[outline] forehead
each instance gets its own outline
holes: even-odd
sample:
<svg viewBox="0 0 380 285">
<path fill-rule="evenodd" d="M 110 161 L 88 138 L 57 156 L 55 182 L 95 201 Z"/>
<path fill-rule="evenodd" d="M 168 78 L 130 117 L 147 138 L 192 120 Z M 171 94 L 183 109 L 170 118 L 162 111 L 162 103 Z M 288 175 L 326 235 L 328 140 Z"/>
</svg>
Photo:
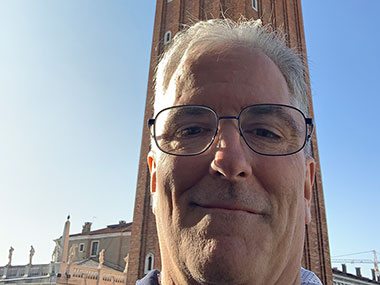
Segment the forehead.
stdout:
<svg viewBox="0 0 380 285">
<path fill-rule="evenodd" d="M 269 103 L 290 104 L 289 91 L 286 81 L 279 69 L 268 56 L 259 50 L 242 46 L 220 44 L 210 48 L 204 52 L 201 47 L 190 52 L 171 80 L 172 86 L 175 86 L 174 105 L 200 104 L 209 106 L 213 108 L 225 111 L 228 107 L 237 111 L 248 105 L 256 104 Z"/>
</svg>

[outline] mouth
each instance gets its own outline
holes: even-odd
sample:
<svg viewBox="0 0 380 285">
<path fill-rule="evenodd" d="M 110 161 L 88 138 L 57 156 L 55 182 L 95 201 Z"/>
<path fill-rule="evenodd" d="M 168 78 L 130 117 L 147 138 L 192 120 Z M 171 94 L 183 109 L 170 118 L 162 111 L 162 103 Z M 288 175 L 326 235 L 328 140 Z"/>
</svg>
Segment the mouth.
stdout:
<svg viewBox="0 0 380 285">
<path fill-rule="evenodd" d="M 210 210 L 214 210 L 219 211 L 217 210 L 225 211 L 233 213 L 234 212 L 240 212 L 257 215 L 263 215 L 257 211 L 254 210 L 249 208 L 242 205 L 236 205 L 216 204 L 203 204 L 191 203 L 192 206 L 194 206 Z"/>
</svg>

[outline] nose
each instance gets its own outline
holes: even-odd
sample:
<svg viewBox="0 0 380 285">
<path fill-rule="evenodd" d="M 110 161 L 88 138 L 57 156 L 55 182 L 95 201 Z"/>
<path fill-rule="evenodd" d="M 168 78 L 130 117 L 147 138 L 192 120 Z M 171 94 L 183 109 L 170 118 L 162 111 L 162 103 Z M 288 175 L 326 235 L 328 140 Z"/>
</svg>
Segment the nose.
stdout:
<svg viewBox="0 0 380 285">
<path fill-rule="evenodd" d="M 237 126 L 233 124 L 225 124 L 224 129 L 220 128 L 216 140 L 215 154 L 210 166 L 210 173 L 232 181 L 237 181 L 249 177 L 252 173 L 252 151 L 248 147 L 241 136 Z"/>
</svg>

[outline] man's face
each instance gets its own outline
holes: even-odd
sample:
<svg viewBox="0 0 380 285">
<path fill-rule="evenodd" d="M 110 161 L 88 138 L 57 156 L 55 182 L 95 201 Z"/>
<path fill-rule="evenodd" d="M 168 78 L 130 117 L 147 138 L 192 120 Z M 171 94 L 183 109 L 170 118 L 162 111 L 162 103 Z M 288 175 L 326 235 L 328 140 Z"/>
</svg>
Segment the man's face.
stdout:
<svg viewBox="0 0 380 285">
<path fill-rule="evenodd" d="M 148 157 L 151 174 L 151 188 L 154 199 L 153 211 L 156 217 L 163 267 L 163 278 L 178 284 L 191 283 L 240 284 L 275 284 L 279 279 L 289 285 L 297 281 L 298 275 L 294 276 L 294 272 L 299 272 L 303 248 L 304 224 L 309 218 L 309 211 L 314 170 L 314 161 L 306 158 L 303 151 L 290 156 L 274 157 L 264 156 L 254 153 L 245 143 L 239 132 L 236 120 L 222 120 L 219 125 L 218 134 L 212 146 L 203 154 L 190 157 L 182 157 L 167 155 L 159 151 L 151 152 Z M 196 104 L 209 106 L 217 112 L 219 116 L 237 116 L 243 107 L 254 104 L 267 103 L 291 105 L 287 83 L 276 65 L 260 51 L 237 46 L 229 47 L 219 45 L 198 56 L 196 50 L 189 55 L 172 79 L 172 83 L 179 82 L 175 102 L 171 105 L 183 105 Z"/>
</svg>

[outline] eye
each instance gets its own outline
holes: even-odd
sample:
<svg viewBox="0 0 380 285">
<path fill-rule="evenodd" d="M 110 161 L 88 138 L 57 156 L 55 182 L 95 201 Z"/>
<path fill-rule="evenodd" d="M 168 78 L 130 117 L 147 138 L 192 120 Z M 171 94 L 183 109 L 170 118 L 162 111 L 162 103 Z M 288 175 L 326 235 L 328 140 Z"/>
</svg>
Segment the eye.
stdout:
<svg viewBox="0 0 380 285">
<path fill-rule="evenodd" d="M 248 136 L 253 139 L 259 139 L 276 140 L 280 140 L 282 137 L 274 132 L 266 128 L 252 128 L 250 129 L 245 129 L 244 131 L 244 135 L 247 136 Z"/>
<path fill-rule="evenodd" d="M 204 135 L 210 131 L 200 126 L 189 126 L 187 127 L 181 128 L 176 131 L 175 136 L 178 138 L 188 138 L 197 136 Z"/>
<path fill-rule="evenodd" d="M 259 129 L 254 129 L 252 133 L 257 136 L 263 137 L 276 139 L 280 139 L 280 136 L 271 131 L 266 129 L 258 128 Z"/>
</svg>

